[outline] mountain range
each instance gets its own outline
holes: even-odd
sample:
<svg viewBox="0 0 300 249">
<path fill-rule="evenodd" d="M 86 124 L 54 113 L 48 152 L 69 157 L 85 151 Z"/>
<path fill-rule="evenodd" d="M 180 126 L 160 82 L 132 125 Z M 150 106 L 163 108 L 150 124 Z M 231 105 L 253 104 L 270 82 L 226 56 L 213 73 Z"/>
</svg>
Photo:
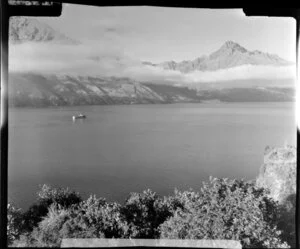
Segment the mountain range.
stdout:
<svg viewBox="0 0 300 249">
<path fill-rule="evenodd" d="M 290 88 L 240 88 L 203 90 L 199 91 L 195 89 L 190 89 L 186 87 L 178 87 L 170 85 L 147 83 L 138 82 L 128 78 L 102 77 L 72 76 L 68 75 L 45 75 L 30 73 L 11 73 L 9 81 L 10 105 L 18 107 L 36 107 L 59 106 L 88 105 L 128 104 L 147 104 L 180 103 L 184 102 L 189 103 L 198 103 L 206 101 L 217 100 L 225 102 L 252 102 L 293 101 L 294 90 Z"/>
<path fill-rule="evenodd" d="M 19 107 L 24 106 L 38 107 L 74 105 L 130 104 L 163 103 L 190 102 L 201 102 L 214 100 L 228 102 L 277 101 L 294 101 L 295 89 L 285 85 L 285 80 L 277 80 L 278 85 L 283 87 L 272 87 L 264 85 L 263 79 L 256 79 L 256 87 L 243 87 L 243 82 L 238 80 L 234 82 L 235 87 L 225 89 L 212 87 L 204 89 L 201 84 L 169 84 L 147 81 L 143 81 L 128 77 L 98 76 L 85 76 L 65 74 L 48 74 L 41 72 L 10 72 L 9 83 L 10 105 Z M 249 51 L 233 41 L 227 41 L 220 49 L 207 56 L 202 56 L 190 61 L 175 62 L 169 61 L 156 64 L 149 62 L 141 62 L 142 65 L 169 71 L 177 71 L 183 74 L 197 71 L 204 72 L 212 72 L 222 69 L 229 69 L 244 65 L 256 65 L 284 66 L 292 64 L 276 55 L 255 51 Z M 51 43 L 71 45 L 78 45 L 82 43 L 57 31 L 48 25 L 36 19 L 24 17 L 12 17 L 10 21 L 9 39 L 12 46 L 29 42 L 40 43 Z M 93 57 L 89 60 L 99 60 Z M 228 81 L 223 83 L 228 84 Z"/>
<path fill-rule="evenodd" d="M 188 73 L 194 71 L 214 71 L 222 69 L 226 69 L 244 65 L 263 65 L 280 66 L 291 65 L 292 63 L 285 60 L 274 54 L 264 53 L 257 50 L 253 51 L 249 51 L 245 48 L 241 46 L 237 43 L 232 41 L 226 41 L 221 47 L 221 48 L 207 56 L 204 55 L 193 60 L 187 60 L 179 62 L 172 61 L 168 61 L 157 64 L 155 64 L 148 62 L 143 62 L 144 64 L 149 65 L 160 67 L 164 69 L 169 70 L 179 71 L 183 73 Z"/>
<path fill-rule="evenodd" d="M 24 17 L 10 17 L 9 38 L 9 42 L 13 44 L 18 44 L 26 42 L 51 42 L 67 44 L 80 44 L 80 42 L 76 40 L 72 39 L 65 35 L 55 30 L 51 27 L 45 23 L 38 21 L 37 19 Z"/>
</svg>

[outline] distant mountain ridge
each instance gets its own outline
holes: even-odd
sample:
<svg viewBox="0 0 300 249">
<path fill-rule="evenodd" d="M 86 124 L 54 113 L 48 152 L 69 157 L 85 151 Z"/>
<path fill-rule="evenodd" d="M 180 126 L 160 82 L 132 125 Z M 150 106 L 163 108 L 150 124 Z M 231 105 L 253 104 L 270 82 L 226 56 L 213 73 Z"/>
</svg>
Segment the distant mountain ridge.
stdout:
<svg viewBox="0 0 300 249">
<path fill-rule="evenodd" d="M 10 105 L 18 107 L 38 107 L 84 105 L 130 104 L 180 103 L 185 102 L 196 103 L 211 101 L 237 102 L 295 101 L 295 89 L 287 87 L 275 88 L 268 87 L 263 81 L 255 82 L 255 85 L 264 87 L 248 87 L 240 82 L 231 82 L 235 87 L 224 89 L 218 89 L 213 87 L 204 89 L 203 85 L 192 86 L 187 84 L 172 85 L 166 85 L 163 81 L 159 83 L 147 82 L 141 82 L 130 78 L 120 77 L 94 77 L 56 74 L 47 74 L 42 72 L 34 73 L 22 73 L 10 72 L 9 89 Z M 200 57 L 192 61 L 185 61 L 178 63 L 172 61 L 159 64 L 154 64 L 150 62 L 143 62 L 147 65 L 162 67 L 168 70 L 178 70 L 185 73 L 195 70 L 214 70 L 233 67 L 247 63 L 258 65 L 266 64 L 271 65 L 285 65 L 289 63 L 275 55 L 268 54 L 257 51 L 250 52 L 235 42 L 226 42 L 220 49 L 209 56 Z M 81 43 L 56 31 L 48 25 L 33 18 L 21 17 L 12 17 L 10 21 L 10 30 L 9 37 L 12 44 L 21 44 L 26 42 L 53 43 L 72 45 Z M 96 61 L 101 59 L 95 55 L 88 59 Z M 288 86 L 279 80 L 277 85 Z"/>
<path fill-rule="evenodd" d="M 168 85 L 139 82 L 128 78 L 104 77 L 95 77 L 63 75 L 46 75 L 30 73 L 10 73 L 9 84 L 9 92 L 10 106 L 21 107 L 38 107 L 61 106 L 86 105 L 103 105 L 126 104 L 155 104 L 178 103 L 199 103 L 208 101 L 239 102 L 256 102 L 295 101 L 295 90 L 290 88 L 273 88 L 269 87 L 263 88 L 241 88 L 200 90 Z"/>
<path fill-rule="evenodd" d="M 194 60 L 186 60 L 179 62 L 172 61 L 168 61 L 156 64 L 149 62 L 143 62 L 144 65 L 149 65 L 159 67 L 168 70 L 179 71 L 183 73 L 187 73 L 195 71 L 214 71 L 222 69 L 226 69 L 244 65 L 263 65 L 282 66 L 291 65 L 292 63 L 285 60 L 274 54 L 265 53 L 257 50 L 253 51 L 249 51 L 237 43 L 232 41 L 225 42 L 221 48 L 207 56 L 203 56 L 199 57 Z"/>
<path fill-rule="evenodd" d="M 177 94 L 159 92 L 154 90 L 149 86 L 140 83 L 131 79 L 126 78 L 106 77 L 95 77 L 63 75 L 45 75 L 29 73 L 10 73 L 9 95 L 11 106 L 22 107 L 26 106 L 31 107 L 65 106 L 80 105 L 101 105 L 124 104 L 148 104 L 161 103 L 186 102 L 199 102 L 198 98 L 190 98 L 191 92 L 196 96 L 195 91 L 184 88 L 182 92 L 176 87 L 169 86 L 168 90 L 173 90 Z"/>
<path fill-rule="evenodd" d="M 9 41 L 13 44 L 19 44 L 25 42 L 51 42 L 67 44 L 80 44 L 80 42 L 70 38 L 63 34 L 55 30 L 48 25 L 34 18 L 22 17 L 10 17 L 9 37 Z"/>
</svg>

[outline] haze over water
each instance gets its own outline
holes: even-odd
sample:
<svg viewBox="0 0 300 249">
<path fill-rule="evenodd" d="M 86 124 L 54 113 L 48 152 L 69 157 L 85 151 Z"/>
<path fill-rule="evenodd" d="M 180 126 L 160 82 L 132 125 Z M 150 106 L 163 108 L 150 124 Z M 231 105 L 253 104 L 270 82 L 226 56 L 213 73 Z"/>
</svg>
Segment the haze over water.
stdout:
<svg viewBox="0 0 300 249">
<path fill-rule="evenodd" d="M 92 106 L 34 109 L 28 108 L 10 109 L 9 144 L 9 197 L 18 207 L 27 208 L 35 199 L 39 184 L 46 183 L 56 187 L 69 187 L 81 193 L 84 198 L 92 193 L 109 200 L 123 202 L 131 191 L 138 192 L 150 188 L 161 195 L 171 194 L 175 187 L 182 190 L 190 188 L 199 189 L 203 180 L 207 181 L 210 175 L 218 177 L 253 179 L 258 175 L 260 166 L 263 162 L 263 154 L 266 146 L 282 146 L 286 143 L 296 145 L 296 128 L 294 103 L 229 103 L 213 104 L 206 104 L 137 105 Z M 81 112 L 86 114 L 88 119 L 72 122 L 72 115 Z"/>
</svg>

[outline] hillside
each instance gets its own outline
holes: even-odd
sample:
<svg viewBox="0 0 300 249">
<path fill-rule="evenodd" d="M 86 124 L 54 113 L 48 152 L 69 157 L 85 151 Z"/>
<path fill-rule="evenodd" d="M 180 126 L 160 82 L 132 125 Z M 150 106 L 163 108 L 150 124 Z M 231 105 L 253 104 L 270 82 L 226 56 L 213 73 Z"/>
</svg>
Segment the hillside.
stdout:
<svg viewBox="0 0 300 249">
<path fill-rule="evenodd" d="M 207 100 L 216 99 L 223 102 L 291 102 L 295 101 L 295 90 L 291 88 L 274 88 L 270 87 L 266 88 L 258 88 L 260 87 L 252 88 L 240 88 L 236 88 L 203 90 L 198 93 L 202 100 Z"/>
<path fill-rule="evenodd" d="M 156 88 L 152 85 L 145 85 L 127 78 L 101 77 L 102 78 L 64 75 L 44 75 L 28 73 L 15 73 L 10 75 L 10 106 L 27 106 L 40 107 L 53 106 L 76 105 L 128 104 L 172 103 L 175 102 L 199 102 L 196 91 L 169 86 L 167 92 Z M 195 93 L 191 97 L 191 92 Z"/>
<path fill-rule="evenodd" d="M 160 103 L 197 102 L 215 100 L 226 102 L 246 102 L 295 101 L 294 81 L 290 79 L 278 79 L 274 80 L 266 79 L 230 80 L 220 80 L 216 82 L 198 83 L 166 82 L 163 77 L 165 72 L 171 70 L 179 71 L 183 74 L 195 71 L 211 71 L 235 67 L 246 64 L 257 65 L 269 65 L 276 66 L 289 65 L 290 63 L 276 56 L 258 51 L 249 51 L 235 42 L 228 41 L 218 50 L 208 56 L 203 56 L 191 61 L 176 62 L 172 61 L 156 64 L 149 62 L 142 62 L 140 67 L 136 67 L 142 71 L 143 64 L 152 67 L 158 67 L 163 68 L 160 80 L 152 82 L 146 78 L 142 80 L 135 80 L 134 76 L 128 77 L 108 77 L 98 73 L 99 76 L 76 76 L 70 73 L 48 73 L 37 70 L 33 72 L 10 72 L 10 106 L 16 106 L 41 107 L 54 106 L 118 104 L 141 104 Z M 77 49 L 80 42 L 70 38 L 37 19 L 24 17 L 12 17 L 10 21 L 9 39 L 12 46 L 19 47 L 18 44 L 24 44 L 28 42 L 35 44 L 44 44 L 41 48 L 47 48 L 46 44 L 63 44 L 68 46 L 62 46 L 63 52 L 70 46 L 79 53 L 76 63 L 80 66 L 76 69 L 85 71 L 85 67 L 95 67 L 95 71 L 106 72 L 105 66 L 110 70 L 110 65 L 117 66 L 116 75 L 123 75 L 118 74 L 118 70 L 124 70 L 129 67 L 128 60 L 123 60 L 121 55 L 106 54 L 100 56 L 91 49 L 92 53 L 87 53 L 87 58 L 81 55 Z M 52 60 L 51 63 L 57 65 L 61 59 L 49 53 L 42 53 L 41 57 L 47 55 L 43 65 L 48 65 L 47 59 Z M 68 64 L 68 68 L 73 68 L 72 60 L 66 54 L 64 62 Z M 20 61 L 22 70 L 23 58 L 18 58 L 17 62 Z M 34 63 L 39 59 L 38 55 L 34 59 Z M 18 57 L 18 53 L 13 56 Z M 38 67 L 39 63 L 34 65 Z M 91 48 L 83 48 L 87 50 Z"/>
<path fill-rule="evenodd" d="M 294 97 L 295 93 L 293 89 L 287 88 L 238 88 L 202 90 L 190 89 L 186 87 L 180 87 L 168 85 L 138 82 L 128 78 L 104 77 L 94 77 L 63 75 L 47 75 L 28 73 L 11 73 L 9 79 L 9 89 L 10 105 L 18 107 L 37 107 L 60 106 L 83 105 L 99 105 L 122 104 L 145 104 L 168 103 L 176 103 L 183 102 L 198 103 L 204 100 L 218 100 L 226 102 L 252 102 L 256 101 L 260 102 L 273 101 L 294 101 Z"/>
</svg>

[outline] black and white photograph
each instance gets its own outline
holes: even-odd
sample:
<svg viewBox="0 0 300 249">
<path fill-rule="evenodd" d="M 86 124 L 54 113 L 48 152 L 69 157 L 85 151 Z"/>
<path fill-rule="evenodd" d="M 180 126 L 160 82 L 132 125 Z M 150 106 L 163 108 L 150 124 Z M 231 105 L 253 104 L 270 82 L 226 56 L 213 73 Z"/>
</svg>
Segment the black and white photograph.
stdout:
<svg viewBox="0 0 300 249">
<path fill-rule="evenodd" d="M 232 248 L 296 248 L 296 156 L 297 152 L 296 77 L 296 20 L 291 17 L 246 16 L 242 8 L 223 9 L 146 6 L 97 6 L 63 3 L 61 16 L 11 16 L 9 20 L 8 141 L 8 166 L 7 245 L 11 247 L 99 247 L 135 245 Z"/>
</svg>

